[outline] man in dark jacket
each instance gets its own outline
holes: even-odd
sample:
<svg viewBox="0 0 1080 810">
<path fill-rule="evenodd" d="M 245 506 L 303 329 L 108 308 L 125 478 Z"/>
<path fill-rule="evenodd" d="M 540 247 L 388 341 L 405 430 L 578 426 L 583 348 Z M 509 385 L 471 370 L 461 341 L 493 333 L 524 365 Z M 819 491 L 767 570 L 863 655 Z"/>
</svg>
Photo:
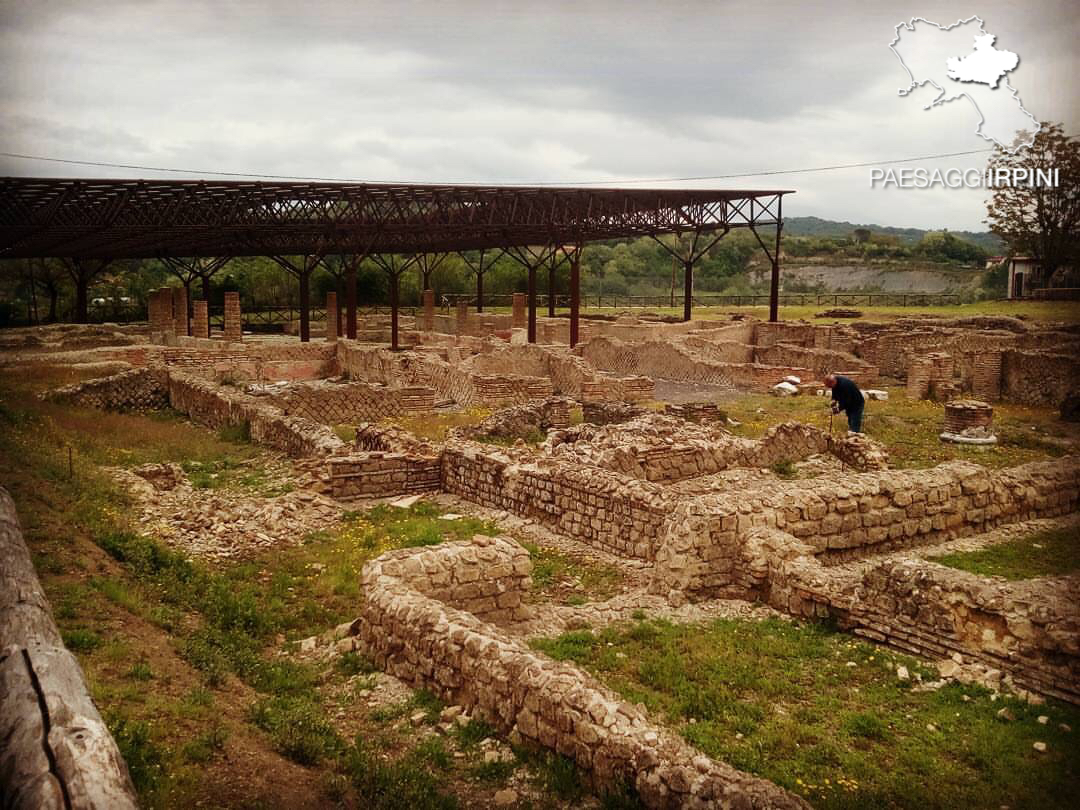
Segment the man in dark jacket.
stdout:
<svg viewBox="0 0 1080 810">
<path fill-rule="evenodd" d="M 846 414 L 850 431 L 860 433 L 861 429 L 865 400 L 863 395 L 854 381 L 844 376 L 829 373 L 824 380 L 824 385 L 832 391 L 832 409 L 835 414 L 843 410 Z"/>
</svg>

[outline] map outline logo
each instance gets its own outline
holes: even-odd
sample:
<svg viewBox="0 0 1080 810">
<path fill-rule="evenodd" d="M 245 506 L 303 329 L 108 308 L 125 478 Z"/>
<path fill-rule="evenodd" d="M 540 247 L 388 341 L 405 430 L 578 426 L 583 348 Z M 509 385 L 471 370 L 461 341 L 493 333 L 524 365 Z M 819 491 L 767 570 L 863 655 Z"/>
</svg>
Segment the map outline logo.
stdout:
<svg viewBox="0 0 1080 810">
<path fill-rule="evenodd" d="M 938 90 L 938 95 L 923 107 L 924 111 L 960 98 L 966 98 L 975 109 L 980 119 L 975 129 L 976 135 L 995 144 L 1011 155 L 1023 148 L 1030 147 L 1042 125 L 1023 105 L 1018 92 L 1009 82 L 1007 74 L 1016 68 L 1019 63 L 1018 54 L 993 48 L 997 36 L 986 31 L 983 19 L 976 14 L 949 25 L 944 26 L 922 17 L 915 17 L 894 27 L 895 36 L 889 46 L 910 78 L 909 86 L 898 90 L 898 96 L 906 96 L 929 83 Z M 966 85 L 974 83 L 987 84 L 991 90 L 1003 90 L 1009 93 L 1019 109 L 1033 124 L 1033 130 L 1019 129 L 1015 131 L 1016 138 L 1009 144 L 983 130 L 988 118 L 971 92 L 965 89 L 955 92 L 935 81 L 933 74 L 921 79 L 914 73 L 895 46 L 901 41 L 902 29 L 916 33 L 916 23 L 922 23 L 946 32 L 974 21 L 979 22 L 973 50 L 966 54 L 948 58 L 943 71 L 948 78 Z M 986 76 L 979 77 L 979 70 L 986 71 Z M 998 87 L 1003 81 L 1004 87 Z"/>
</svg>

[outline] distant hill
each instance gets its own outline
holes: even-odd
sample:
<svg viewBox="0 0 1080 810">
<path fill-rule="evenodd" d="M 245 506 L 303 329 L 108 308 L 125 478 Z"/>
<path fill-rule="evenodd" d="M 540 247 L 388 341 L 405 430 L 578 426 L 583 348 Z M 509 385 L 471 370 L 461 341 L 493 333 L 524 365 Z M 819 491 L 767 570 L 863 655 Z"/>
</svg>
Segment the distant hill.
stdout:
<svg viewBox="0 0 1080 810">
<path fill-rule="evenodd" d="M 928 230 L 913 228 L 902 228 L 872 224 L 855 224 L 844 221 L 835 221 L 809 216 L 807 217 L 787 217 L 784 221 L 784 231 L 792 235 L 801 236 L 850 237 L 855 228 L 866 228 L 874 233 L 895 236 L 903 243 L 913 245 L 919 242 Z M 1001 239 L 991 232 L 950 231 L 954 236 L 979 246 L 992 255 L 1002 255 L 1005 251 L 1005 246 Z"/>
</svg>

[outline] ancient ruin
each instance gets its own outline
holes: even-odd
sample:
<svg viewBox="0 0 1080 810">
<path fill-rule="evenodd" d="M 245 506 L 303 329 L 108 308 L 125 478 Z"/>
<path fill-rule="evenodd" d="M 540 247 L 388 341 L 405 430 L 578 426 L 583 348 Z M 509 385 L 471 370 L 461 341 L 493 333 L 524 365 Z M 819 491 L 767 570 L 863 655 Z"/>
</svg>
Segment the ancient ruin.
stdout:
<svg viewBox="0 0 1080 810">
<path fill-rule="evenodd" d="M 363 605 L 354 620 L 304 647 L 327 656 L 358 649 L 403 682 L 426 689 L 513 738 L 572 758 L 598 788 L 629 783 L 647 807 L 804 807 L 801 797 L 703 755 L 574 665 L 552 661 L 528 646 L 527 638 L 581 622 L 614 622 L 644 608 L 683 621 L 747 601 L 792 617 L 827 618 L 854 634 L 918 655 L 987 685 L 1080 704 L 1080 579 L 1076 574 L 1005 582 L 941 566 L 933 558 L 955 549 L 989 547 L 1013 528 L 1074 520 L 1080 508 L 1080 462 L 1075 454 L 1000 469 L 958 460 L 926 469 L 893 469 L 883 444 L 867 436 L 789 420 L 772 425 L 758 439 L 737 436 L 723 404 L 791 377 L 796 397 L 817 397 L 825 371 L 847 374 L 865 388 L 886 384 L 910 398 L 944 401 L 944 434 L 973 441 L 986 437 L 995 403 L 1057 403 L 1076 376 L 1080 333 L 1003 318 L 919 319 L 837 325 L 730 319 L 668 323 L 632 317 L 587 321 L 573 350 L 559 318 L 539 318 L 536 344 L 522 342 L 516 314 L 420 314 L 399 333 L 406 351 L 387 350 L 390 325 L 383 316 L 364 317 L 356 328 L 367 340 L 340 338 L 332 328 L 321 343 L 237 334 L 235 316 L 208 337 L 183 334 L 161 294 L 153 296 L 150 327 L 26 332 L 5 336 L 6 363 L 50 362 L 97 372 L 84 382 L 52 389 L 49 400 L 102 410 L 151 411 L 169 408 L 210 429 L 234 428 L 291 458 L 301 490 L 279 496 L 264 507 L 235 507 L 211 494 L 195 512 L 181 505 L 196 496 L 177 465 L 151 465 L 118 474 L 150 504 L 144 523 L 169 522 L 178 547 L 214 559 L 294 542 L 300 533 L 332 525 L 345 506 L 410 496 L 442 497 L 511 525 L 525 523 L 642 568 L 641 586 L 604 603 L 556 607 L 531 604 L 530 553 L 510 535 L 386 552 L 362 568 Z M 424 438 L 393 422 L 482 409 L 476 423 L 450 428 L 442 438 Z M 203 531 L 224 511 L 236 530 Z M 775 471 L 803 469 L 796 481 Z"/>
</svg>

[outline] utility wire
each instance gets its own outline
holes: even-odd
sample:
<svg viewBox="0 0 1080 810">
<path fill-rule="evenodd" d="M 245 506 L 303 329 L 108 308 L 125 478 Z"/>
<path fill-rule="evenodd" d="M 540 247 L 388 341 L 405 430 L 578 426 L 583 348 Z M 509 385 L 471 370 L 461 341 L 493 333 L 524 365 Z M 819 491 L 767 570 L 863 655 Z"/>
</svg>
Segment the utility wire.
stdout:
<svg viewBox="0 0 1080 810">
<path fill-rule="evenodd" d="M 545 181 L 529 183 L 515 183 L 515 185 L 538 186 L 577 186 L 596 185 L 600 186 L 721 180 L 754 177 L 801 174 L 841 170 L 873 166 L 895 164 L 987 153 L 996 151 L 991 148 L 912 157 L 802 168 L 701 176 L 619 180 L 564 182 Z M 0 152 L 0 156 L 17 159 L 75 165 L 209 176 L 279 180 L 353 183 L 408 184 L 416 181 L 378 181 L 323 177 L 215 171 L 79 160 L 5 152 Z M 460 183 L 445 183 L 445 185 L 484 186 L 497 185 L 493 183 L 464 182 Z"/>
</svg>

